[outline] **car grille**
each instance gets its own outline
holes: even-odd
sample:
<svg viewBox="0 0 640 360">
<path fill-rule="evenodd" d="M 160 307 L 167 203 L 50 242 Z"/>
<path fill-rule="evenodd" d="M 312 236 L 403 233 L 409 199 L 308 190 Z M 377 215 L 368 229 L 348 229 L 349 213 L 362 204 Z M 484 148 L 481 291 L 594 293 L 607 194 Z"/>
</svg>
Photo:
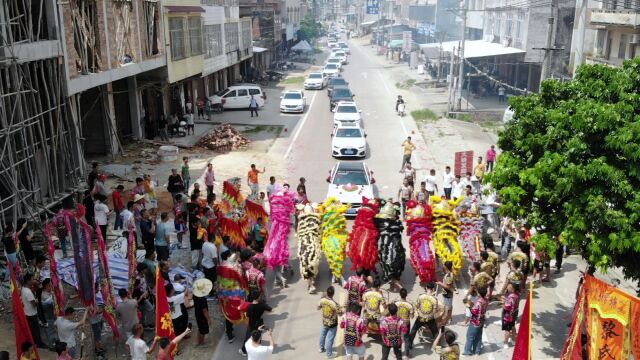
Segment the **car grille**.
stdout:
<svg viewBox="0 0 640 360">
<path fill-rule="evenodd" d="M 340 155 L 345 155 L 350 156 L 357 155 L 357 149 L 353 148 L 348 148 L 344 149 L 341 149 L 340 153 L 342 154 Z"/>
<path fill-rule="evenodd" d="M 298 107 L 298 105 L 285 105 L 286 108 L 294 108 Z"/>
</svg>

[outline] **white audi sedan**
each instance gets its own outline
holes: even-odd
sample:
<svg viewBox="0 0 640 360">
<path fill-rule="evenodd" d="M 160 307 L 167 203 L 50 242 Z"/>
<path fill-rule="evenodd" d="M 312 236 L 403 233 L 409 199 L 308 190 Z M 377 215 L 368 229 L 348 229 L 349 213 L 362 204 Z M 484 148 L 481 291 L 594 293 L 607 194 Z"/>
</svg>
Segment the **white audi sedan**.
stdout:
<svg viewBox="0 0 640 360">
<path fill-rule="evenodd" d="M 332 140 L 331 144 L 332 148 L 332 157 L 352 157 L 365 158 L 367 149 L 366 135 L 362 129 L 356 124 L 342 124 L 334 128 L 332 135 Z"/>
<path fill-rule="evenodd" d="M 342 161 L 337 163 L 330 172 L 327 181 L 329 185 L 327 197 L 334 197 L 342 203 L 351 205 L 345 215 L 350 216 L 355 216 L 362 205 L 362 198 L 365 197 L 369 199 L 374 199 L 374 189 L 373 185 L 375 182 L 372 171 L 370 171 L 364 162 L 346 162 Z"/>
<path fill-rule="evenodd" d="M 327 83 L 327 78 L 320 72 L 313 72 L 308 75 L 304 82 L 304 88 L 305 90 L 312 89 L 323 90 Z"/>
<path fill-rule="evenodd" d="M 289 90 L 285 91 L 281 97 L 280 108 L 280 112 L 296 112 L 303 113 L 306 105 L 306 99 L 303 92 L 299 90 Z"/>
</svg>

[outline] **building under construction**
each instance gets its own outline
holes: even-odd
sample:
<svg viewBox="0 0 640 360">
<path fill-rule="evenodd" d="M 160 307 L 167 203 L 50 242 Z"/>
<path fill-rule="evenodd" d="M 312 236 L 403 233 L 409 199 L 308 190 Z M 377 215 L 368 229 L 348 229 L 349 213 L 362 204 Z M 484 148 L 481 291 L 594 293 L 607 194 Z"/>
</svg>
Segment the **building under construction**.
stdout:
<svg viewBox="0 0 640 360">
<path fill-rule="evenodd" d="M 18 217 L 32 218 L 74 191 L 82 181 L 84 162 L 81 144 L 82 132 L 64 90 L 64 73 L 61 48 L 56 25 L 55 2 L 46 0 L 2 0 L 0 6 L 0 126 L 0 222 L 3 226 L 9 222 L 14 223 Z"/>
</svg>

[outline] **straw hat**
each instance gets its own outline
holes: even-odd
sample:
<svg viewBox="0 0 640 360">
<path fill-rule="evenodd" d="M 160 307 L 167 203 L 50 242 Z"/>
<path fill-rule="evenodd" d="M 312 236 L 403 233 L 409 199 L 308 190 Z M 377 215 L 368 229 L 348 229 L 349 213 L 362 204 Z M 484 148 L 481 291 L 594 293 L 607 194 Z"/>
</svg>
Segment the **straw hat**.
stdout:
<svg viewBox="0 0 640 360">
<path fill-rule="evenodd" d="M 212 282 L 208 279 L 204 278 L 203 278 L 196 280 L 193 284 L 193 289 L 192 291 L 195 296 L 199 297 L 203 297 L 208 296 L 211 291 L 213 287 L 213 286 Z"/>
<path fill-rule="evenodd" d="M 144 195 L 138 194 L 136 194 L 133 200 L 133 202 L 136 202 L 141 200 L 144 199 Z"/>
</svg>

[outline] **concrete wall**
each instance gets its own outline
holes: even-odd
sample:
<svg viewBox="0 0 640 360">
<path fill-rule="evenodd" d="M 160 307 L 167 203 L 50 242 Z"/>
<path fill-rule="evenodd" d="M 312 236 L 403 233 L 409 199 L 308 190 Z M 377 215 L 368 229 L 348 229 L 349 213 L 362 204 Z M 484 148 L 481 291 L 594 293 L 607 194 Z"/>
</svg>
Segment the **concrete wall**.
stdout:
<svg viewBox="0 0 640 360">
<path fill-rule="evenodd" d="M 173 83 L 201 73 L 203 70 L 204 55 L 186 56 L 188 57 L 178 60 L 172 60 L 171 48 L 169 42 L 170 37 L 169 28 L 169 19 L 179 17 L 185 18 L 184 25 L 185 42 L 187 43 L 187 49 L 189 49 L 188 22 L 188 17 L 197 16 L 202 16 L 202 13 L 198 12 L 193 12 L 191 13 L 165 13 L 164 16 L 165 30 L 164 28 L 165 37 L 167 40 L 166 44 L 167 64 L 167 70 L 169 83 Z M 199 1 L 189 0 L 184 0 L 182 1 L 177 1 L 180 5 L 189 6 L 200 6 Z M 166 1 L 163 5 L 171 5 L 172 1 Z"/>
</svg>

